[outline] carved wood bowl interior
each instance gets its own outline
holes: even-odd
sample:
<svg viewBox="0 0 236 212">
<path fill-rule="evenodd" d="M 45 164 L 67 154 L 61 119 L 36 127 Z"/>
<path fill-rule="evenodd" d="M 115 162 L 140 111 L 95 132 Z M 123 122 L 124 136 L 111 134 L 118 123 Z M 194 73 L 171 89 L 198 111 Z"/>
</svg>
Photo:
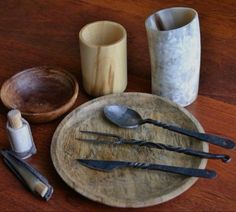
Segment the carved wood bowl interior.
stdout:
<svg viewBox="0 0 236 212">
<path fill-rule="evenodd" d="M 28 69 L 16 74 L 3 83 L 1 90 L 1 98 L 3 103 L 7 108 L 12 109 L 19 109 L 21 112 L 23 117 L 27 119 L 28 121 L 37 123 L 44 122 L 52 121 L 66 112 L 71 108 L 75 101 L 78 95 L 79 87 L 75 77 L 66 71 L 61 69 L 55 68 L 45 67 L 36 67 Z"/>
</svg>

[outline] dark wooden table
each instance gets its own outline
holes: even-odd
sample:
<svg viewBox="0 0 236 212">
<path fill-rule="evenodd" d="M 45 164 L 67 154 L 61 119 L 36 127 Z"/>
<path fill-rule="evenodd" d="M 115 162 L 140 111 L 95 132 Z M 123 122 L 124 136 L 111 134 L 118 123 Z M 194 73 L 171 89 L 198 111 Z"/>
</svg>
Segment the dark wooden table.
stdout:
<svg viewBox="0 0 236 212">
<path fill-rule="evenodd" d="M 160 9 L 175 6 L 185 6 L 194 8 L 199 12 L 201 29 L 202 47 L 200 89 L 198 99 L 187 109 L 193 113 L 208 133 L 215 133 L 236 140 L 236 59 L 236 1 L 232 0 L 213 1 L 215 0 L 201 1 L 168 0 L 164 1 L 146 0 L 98 0 L 94 1 L 76 0 L 6 0 L 0 2 L 0 84 L 17 72 L 30 67 L 41 65 L 51 65 L 65 68 L 76 76 L 80 85 L 80 94 L 73 108 L 74 108 L 91 99 L 84 91 L 82 87 L 78 39 L 78 33 L 84 24 L 98 20 L 111 20 L 121 23 L 128 31 L 128 66 L 129 78 L 127 91 L 133 91 L 151 93 L 151 80 L 150 64 L 144 22 L 147 16 Z M 78 194 L 65 184 L 56 172 L 50 158 L 50 145 L 52 136 L 57 126 L 64 117 L 47 124 L 31 125 L 38 153 L 28 161 L 48 178 L 55 190 L 53 197 L 47 203 L 35 197 L 23 187 L 0 160 L 0 211 L 9 210 L 15 211 L 26 210 L 51 210 L 64 211 L 68 210 L 87 211 L 119 211 L 120 209 L 112 208 L 92 201 Z M 232 162 L 228 164 L 224 164 L 218 161 L 209 161 L 207 167 L 217 171 L 218 177 L 211 181 L 200 179 L 187 191 L 178 197 L 168 202 L 140 210 L 147 211 L 225 211 L 236 211 L 236 150 L 226 150 L 210 145 L 210 152 L 231 154 Z M 5 148 L 9 146 L 5 128 L 6 120 L 6 110 L 1 103 L 0 128 L 0 148 Z"/>
</svg>

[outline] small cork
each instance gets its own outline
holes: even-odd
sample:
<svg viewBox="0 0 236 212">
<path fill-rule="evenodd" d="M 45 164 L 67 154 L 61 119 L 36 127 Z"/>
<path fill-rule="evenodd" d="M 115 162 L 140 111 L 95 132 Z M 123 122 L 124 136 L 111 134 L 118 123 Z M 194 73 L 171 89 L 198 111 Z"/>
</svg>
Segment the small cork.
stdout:
<svg viewBox="0 0 236 212">
<path fill-rule="evenodd" d="M 14 110 L 9 111 L 7 116 L 8 118 L 9 123 L 11 127 L 17 129 L 17 128 L 21 128 L 22 127 L 22 123 L 21 114 L 19 110 L 16 109 Z"/>
<path fill-rule="evenodd" d="M 39 181 L 39 183 L 38 181 L 34 188 L 34 191 L 42 197 L 44 197 L 48 190 L 47 184 L 46 186 L 44 183 L 43 183 Z"/>
</svg>

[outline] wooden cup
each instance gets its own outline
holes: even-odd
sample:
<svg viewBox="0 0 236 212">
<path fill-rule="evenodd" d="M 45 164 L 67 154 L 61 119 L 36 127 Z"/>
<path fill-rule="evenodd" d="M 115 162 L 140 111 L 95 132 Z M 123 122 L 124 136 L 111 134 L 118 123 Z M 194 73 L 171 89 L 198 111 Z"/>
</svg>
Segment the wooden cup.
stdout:
<svg viewBox="0 0 236 212">
<path fill-rule="evenodd" d="M 81 64 L 82 70 L 83 84 L 84 88 L 89 95 L 96 96 L 100 96 L 113 93 L 122 93 L 126 89 L 127 83 L 127 34 L 125 28 L 121 25 L 117 23 L 109 21 L 97 21 L 84 26 L 79 33 L 80 47 Z"/>
</svg>

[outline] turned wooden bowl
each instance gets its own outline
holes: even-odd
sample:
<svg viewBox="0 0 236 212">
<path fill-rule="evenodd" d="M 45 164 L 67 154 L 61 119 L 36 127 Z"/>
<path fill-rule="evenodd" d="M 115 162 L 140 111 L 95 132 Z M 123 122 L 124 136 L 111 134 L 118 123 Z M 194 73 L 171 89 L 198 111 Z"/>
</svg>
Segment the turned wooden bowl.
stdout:
<svg viewBox="0 0 236 212">
<path fill-rule="evenodd" d="M 5 82 L 2 86 L 0 93 L 2 102 L 7 108 L 12 109 L 17 109 L 21 111 L 23 117 L 30 121 L 30 122 L 39 123 L 51 121 L 55 119 L 65 113 L 71 108 L 75 101 L 78 95 L 79 87 L 75 77 L 66 71 L 61 69 L 48 67 L 44 66 L 45 67 L 36 67 L 25 70 L 13 76 Z"/>
</svg>

